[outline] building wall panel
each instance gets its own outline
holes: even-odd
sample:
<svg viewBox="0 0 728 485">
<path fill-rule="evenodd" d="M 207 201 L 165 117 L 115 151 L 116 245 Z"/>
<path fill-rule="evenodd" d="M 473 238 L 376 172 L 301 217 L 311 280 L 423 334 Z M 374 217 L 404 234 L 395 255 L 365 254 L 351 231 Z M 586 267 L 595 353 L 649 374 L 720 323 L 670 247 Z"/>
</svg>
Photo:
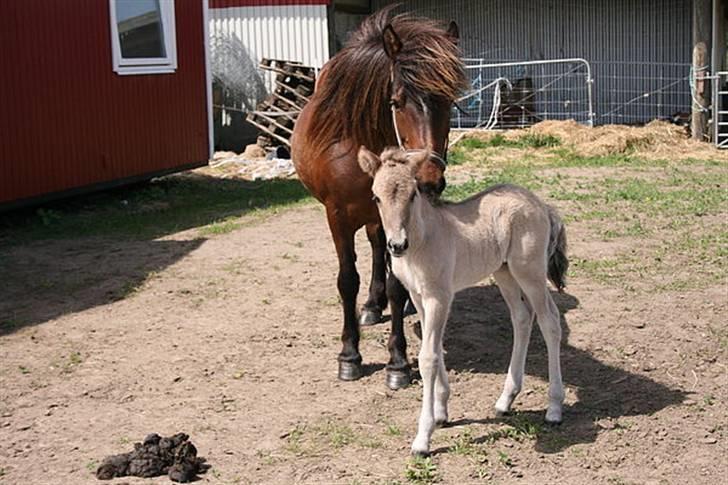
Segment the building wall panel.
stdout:
<svg viewBox="0 0 728 485">
<path fill-rule="evenodd" d="M 224 39 L 229 44 L 243 44 L 249 63 L 263 81 L 269 91 L 272 87 L 272 75 L 259 70 L 257 66 L 262 58 L 271 58 L 302 62 L 303 64 L 320 68 L 329 58 L 329 45 L 327 19 L 327 9 L 325 3 L 305 2 L 309 4 L 288 4 L 280 5 L 238 6 L 210 9 L 210 36 Z M 221 0 L 213 0 L 212 6 L 229 4 Z"/>
<path fill-rule="evenodd" d="M 59 2 L 24 0 L 20 2 L 0 2 L 0 57 L 3 63 L 0 84 L 5 106 L 0 115 L 0 204 L 17 200 L 165 170 L 207 160 L 208 136 L 204 48 L 205 44 L 202 1 L 177 1 L 175 5 L 177 36 L 178 69 L 175 74 L 120 76 L 112 71 L 109 2 L 97 0 L 66 0 Z"/>
<path fill-rule="evenodd" d="M 410 0 L 400 8 L 425 16 L 448 21 L 452 19 L 458 22 L 461 35 L 461 46 L 465 57 L 482 59 L 491 62 L 581 57 L 592 63 L 595 109 L 598 123 L 646 121 L 655 117 L 668 117 L 681 110 L 689 110 L 690 100 L 687 82 L 691 57 L 691 34 L 692 0 L 546 0 L 537 2 L 530 0 L 454 0 L 447 2 L 435 0 Z M 372 0 L 372 6 L 375 10 L 393 2 L 386 0 Z"/>
</svg>

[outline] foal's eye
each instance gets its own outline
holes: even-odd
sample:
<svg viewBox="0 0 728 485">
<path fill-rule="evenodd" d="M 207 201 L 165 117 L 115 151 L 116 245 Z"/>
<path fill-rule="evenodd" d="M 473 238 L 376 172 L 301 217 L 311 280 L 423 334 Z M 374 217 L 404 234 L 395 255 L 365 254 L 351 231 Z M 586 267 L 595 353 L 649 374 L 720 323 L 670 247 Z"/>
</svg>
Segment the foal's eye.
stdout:
<svg viewBox="0 0 728 485">
<path fill-rule="evenodd" d="M 417 195 L 417 191 L 415 190 L 410 197 L 410 202 L 414 201 L 414 200 Z"/>
</svg>

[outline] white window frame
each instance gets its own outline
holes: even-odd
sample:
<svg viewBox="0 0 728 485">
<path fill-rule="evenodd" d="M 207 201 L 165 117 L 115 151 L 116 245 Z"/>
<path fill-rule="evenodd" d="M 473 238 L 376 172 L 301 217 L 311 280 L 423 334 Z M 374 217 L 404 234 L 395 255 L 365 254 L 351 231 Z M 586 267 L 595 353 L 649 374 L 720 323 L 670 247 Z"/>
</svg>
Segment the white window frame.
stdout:
<svg viewBox="0 0 728 485">
<path fill-rule="evenodd" d="M 116 11 L 116 0 L 109 0 L 109 6 L 111 30 L 112 52 L 113 70 L 120 75 L 162 74 L 175 73 L 177 66 L 176 30 L 174 0 L 159 0 L 160 15 L 163 33 L 166 57 L 162 58 L 123 58 L 120 44 Z"/>
</svg>

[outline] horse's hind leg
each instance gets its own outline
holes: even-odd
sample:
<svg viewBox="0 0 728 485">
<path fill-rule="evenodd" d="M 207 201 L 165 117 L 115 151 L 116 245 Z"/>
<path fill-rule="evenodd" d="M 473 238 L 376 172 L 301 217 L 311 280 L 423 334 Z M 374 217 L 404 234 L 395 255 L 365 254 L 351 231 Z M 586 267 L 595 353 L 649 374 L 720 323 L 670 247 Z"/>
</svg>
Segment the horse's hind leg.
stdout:
<svg viewBox="0 0 728 485">
<path fill-rule="evenodd" d="M 387 371 L 386 382 L 388 387 L 393 390 L 403 388 L 409 385 L 410 381 L 410 368 L 407 358 L 406 350 L 407 346 L 404 330 L 404 308 L 408 295 L 407 291 L 399 280 L 390 272 L 387 281 L 387 287 L 386 289 L 391 312 L 391 331 L 388 346 L 390 354 L 390 359 L 387 365 Z"/>
<path fill-rule="evenodd" d="M 382 322 L 382 313 L 387 304 L 386 284 L 385 236 L 381 224 L 366 224 L 366 230 L 367 236 L 372 248 L 372 272 L 368 298 L 363 307 L 360 317 L 360 325 L 364 326 Z"/>
<path fill-rule="evenodd" d="M 513 328 L 513 347 L 508 372 L 502 393 L 495 405 L 497 415 L 502 415 L 508 413 L 514 400 L 521 390 L 522 386 L 527 351 L 533 323 L 533 314 L 527 303 L 523 300 L 521 288 L 508 270 L 507 266 L 504 266 L 493 274 L 495 278 L 501 293 L 509 309 Z"/>
<path fill-rule="evenodd" d="M 562 419 L 562 409 L 564 394 L 560 364 L 561 325 L 558 310 L 547 288 L 545 271 L 538 276 L 525 271 L 516 275 L 519 284 L 535 312 L 540 329 L 546 343 L 548 354 L 549 388 L 548 394 L 549 402 L 545 418 L 548 423 L 560 423 Z"/>
<path fill-rule="evenodd" d="M 327 207 L 327 218 L 335 245 L 339 262 L 339 270 L 337 284 L 342 302 L 344 321 L 343 329 L 341 338 L 342 342 L 342 350 L 338 357 L 339 365 L 338 377 L 343 380 L 356 380 L 362 376 L 361 357 L 359 350 L 359 327 L 356 314 L 356 301 L 360 282 L 355 263 L 356 259 L 354 240 L 355 229 L 346 224 L 337 217 L 337 211 Z"/>
</svg>

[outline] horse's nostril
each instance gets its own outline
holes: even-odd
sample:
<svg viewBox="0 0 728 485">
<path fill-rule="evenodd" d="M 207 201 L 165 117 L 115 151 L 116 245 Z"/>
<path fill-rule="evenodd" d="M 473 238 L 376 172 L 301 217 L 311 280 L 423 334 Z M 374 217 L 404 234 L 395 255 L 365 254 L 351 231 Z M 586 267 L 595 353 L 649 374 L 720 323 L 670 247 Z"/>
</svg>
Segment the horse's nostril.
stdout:
<svg viewBox="0 0 728 485">
<path fill-rule="evenodd" d="M 408 247 L 408 242 L 406 238 L 402 243 L 390 241 L 387 242 L 387 247 L 389 251 L 393 254 L 398 255 L 403 253 Z"/>
</svg>

